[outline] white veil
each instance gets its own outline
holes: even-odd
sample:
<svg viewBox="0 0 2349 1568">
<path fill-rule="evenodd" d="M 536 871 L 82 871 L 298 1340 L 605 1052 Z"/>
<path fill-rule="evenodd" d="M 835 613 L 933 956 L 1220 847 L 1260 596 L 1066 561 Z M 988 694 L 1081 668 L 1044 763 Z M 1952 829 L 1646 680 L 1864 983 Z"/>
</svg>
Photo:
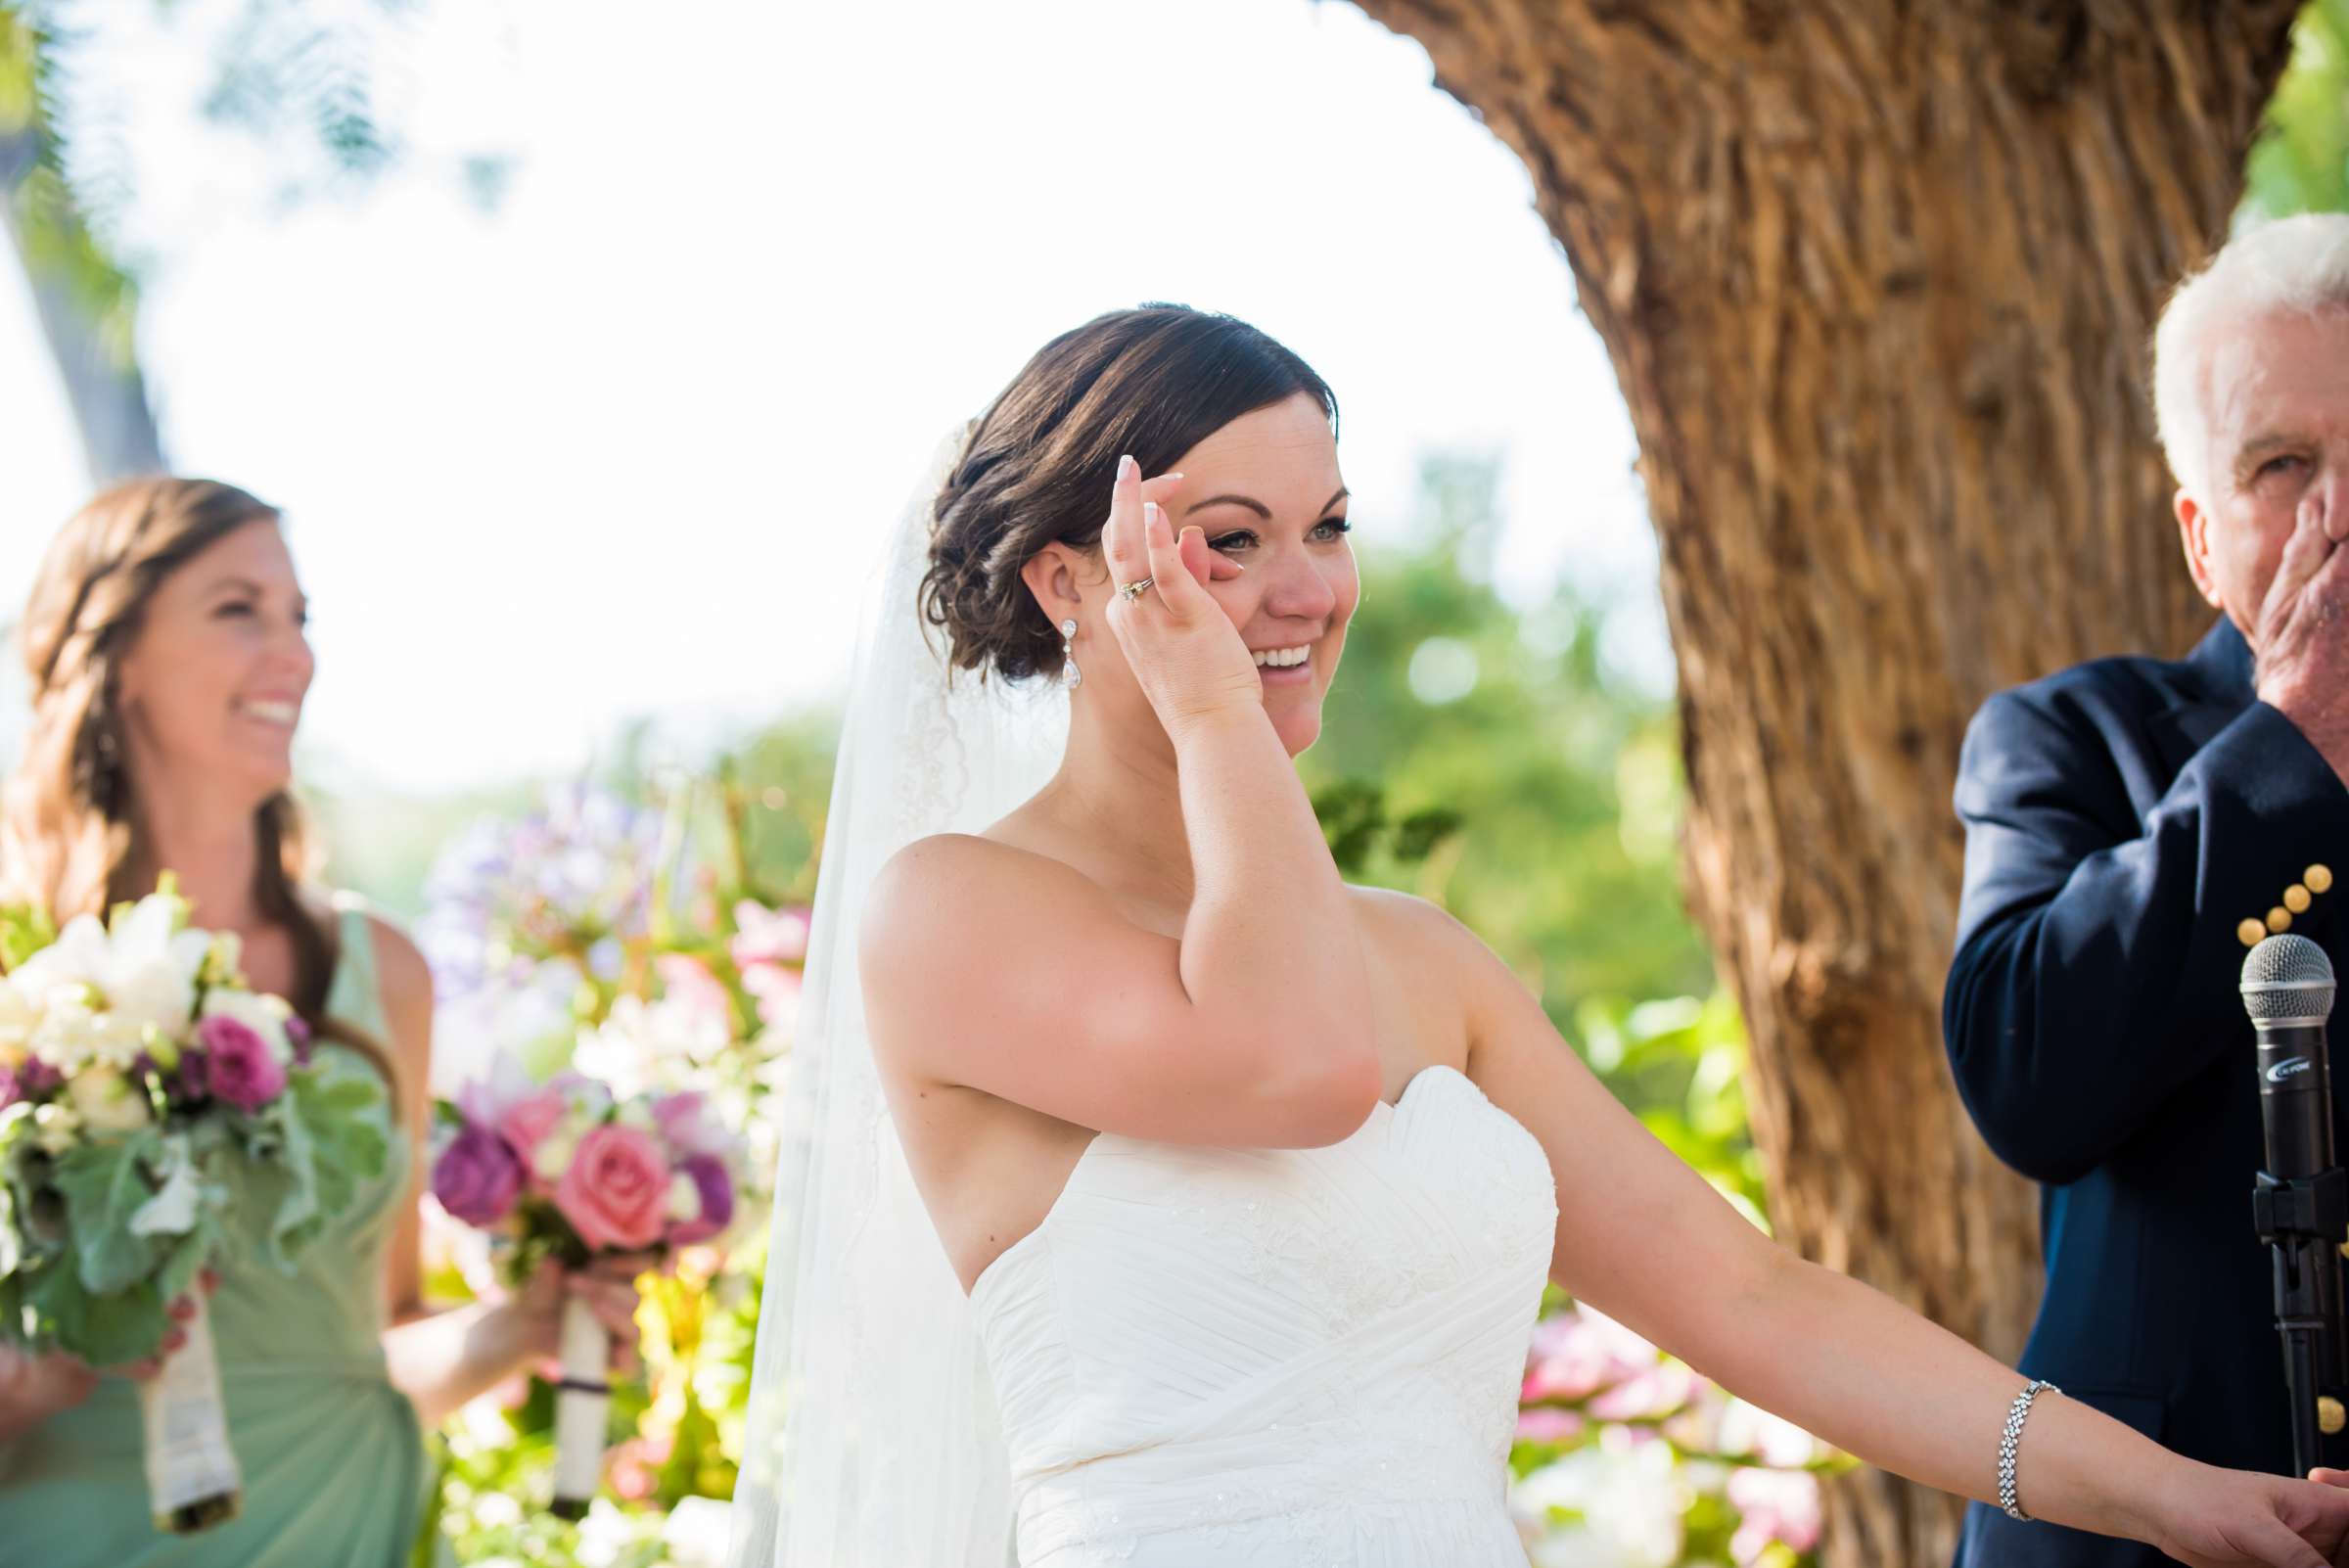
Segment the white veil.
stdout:
<svg viewBox="0 0 2349 1568">
<path fill-rule="evenodd" d="M 906 843 L 943 831 L 978 832 L 1037 791 L 1057 766 L 1067 736 L 1069 702 L 1059 684 L 952 681 L 916 610 L 936 497 L 968 434 L 959 429 L 941 446 L 902 514 L 874 603 L 861 629 L 823 846 L 800 1026 L 793 1049 L 769 1257 L 727 1568 L 999 1568 L 1014 1558 L 1003 1443 L 970 1308 L 917 1194 L 876 1077 L 865 1022 L 855 947 L 867 891 L 879 867 Z"/>
</svg>

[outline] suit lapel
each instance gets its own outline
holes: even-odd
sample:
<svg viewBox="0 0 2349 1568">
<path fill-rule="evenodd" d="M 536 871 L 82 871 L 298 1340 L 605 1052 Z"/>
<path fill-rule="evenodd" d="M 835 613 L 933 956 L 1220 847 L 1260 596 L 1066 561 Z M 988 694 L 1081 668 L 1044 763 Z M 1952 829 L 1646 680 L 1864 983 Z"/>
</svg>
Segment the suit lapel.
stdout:
<svg viewBox="0 0 2349 1568">
<path fill-rule="evenodd" d="M 2183 675 L 2179 701 L 2158 715 L 2150 727 L 2168 777 L 2174 779 L 2193 757 L 2254 701 L 2251 653 L 2242 635 L 2229 619 L 2222 616 L 2178 668 Z"/>
</svg>

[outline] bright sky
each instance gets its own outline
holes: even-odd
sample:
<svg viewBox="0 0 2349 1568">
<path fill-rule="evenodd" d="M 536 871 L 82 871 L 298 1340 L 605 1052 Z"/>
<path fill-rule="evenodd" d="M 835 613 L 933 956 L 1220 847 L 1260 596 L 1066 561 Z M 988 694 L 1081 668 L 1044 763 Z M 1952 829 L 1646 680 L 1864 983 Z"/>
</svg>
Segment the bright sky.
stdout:
<svg viewBox="0 0 2349 1568">
<path fill-rule="evenodd" d="M 1294 346 L 1337 388 L 1360 544 L 1399 525 L 1422 450 L 1463 444 L 1506 453 L 1504 588 L 1530 599 L 1563 572 L 1633 607 L 1616 651 L 1626 668 L 1666 670 L 1653 557 L 1620 395 L 1515 159 L 1431 82 L 1426 55 L 1342 4 L 1293 0 L 910 0 L 818 7 L 679 0 L 658 7 L 537 0 L 428 0 L 388 35 L 387 115 L 414 144 L 407 170 L 363 199 L 276 208 L 271 159 L 195 115 L 218 18 L 242 7 L 200 0 L 161 23 L 152 5 L 111 9 L 74 103 L 77 132 L 134 180 L 127 240 L 154 259 L 142 344 L 174 464 L 240 484 L 284 506 L 314 609 L 321 672 L 304 720 L 310 770 L 330 781 L 423 791 L 580 764 L 628 717 L 654 714 L 682 748 L 786 708 L 836 699 L 866 576 L 924 453 L 1053 334 L 1108 307 L 1164 298 L 1239 313 Z M 0 618 L 20 607 L 41 543 L 85 490 L 78 454 L 22 286 L 0 283 L 0 427 L 9 433 L 0 501 Z M 455 160 L 484 150 L 517 159 L 503 203 L 485 215 L 464 200 Z"/>
</svg>

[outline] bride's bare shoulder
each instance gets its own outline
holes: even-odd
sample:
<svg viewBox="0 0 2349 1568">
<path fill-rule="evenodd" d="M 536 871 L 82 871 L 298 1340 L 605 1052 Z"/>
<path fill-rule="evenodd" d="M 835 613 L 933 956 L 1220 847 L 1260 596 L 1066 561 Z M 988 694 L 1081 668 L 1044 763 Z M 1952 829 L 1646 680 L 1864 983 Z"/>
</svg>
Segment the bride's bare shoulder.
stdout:
<svg viewBox="0 0 2349 1568">
<path fill-rule="evenodd" d="M 1097 886 L 1062 860 L 986 836 L 948 833 L 919 839 L 899 850 L 881 869 L 867 897 L 859 941 L 866 962 L 908 961 L 919 964 L 992 944 L 973 942 L 974 934 L 1032 930 L 1096 914 L 1101 896 Z"/>
</svg>

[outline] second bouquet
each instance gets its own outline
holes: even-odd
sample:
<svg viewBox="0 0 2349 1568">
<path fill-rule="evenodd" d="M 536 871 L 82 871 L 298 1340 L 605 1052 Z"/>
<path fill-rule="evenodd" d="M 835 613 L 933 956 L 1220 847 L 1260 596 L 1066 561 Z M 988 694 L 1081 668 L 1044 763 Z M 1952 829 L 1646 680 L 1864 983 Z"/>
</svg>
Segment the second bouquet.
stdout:
<svg viewBox="0 0 2349 1568">
<path fill-rule="evenodd" d="M 741 1144 L 697 1090 L 617 1096 L 605 1083 L 565 1071 L 542 1085 L 532 1081 L 510 1056 L 500 1056 L 490 1074 L 437 1104 L 432 1191 L 444 1212 L 504 1241 L 504 1274 L 517 1285 L 550 1257 L 572 1269 L 605 1257 L 654 1257 L 717 1237 L 733 1220 Z M 611 1336 L 583 1303 L 573 1299 L 563 1311 L 556 1421 L 557 1463 L 552 1510 L 563 1517 L 581 1517 L 599 1485 L 609 1410 Z"/>
<path fill-rule="evenodd" d="M 298 1257 L 385 1170 L 389 1146 L 375 1114 L 384 1095 L 376 1082 L 336 1078 L 312 1068 L 309 1031 L 284 998 L 251 990 L 240 971 L 237 938 L 190 928 L 189 907 L 166 877 L 159 893 L 116 909 L 107 923 L 82 915 L 56 931 L 40 910 L 0 909 L 0 1344 L 108 1366 L 146 1359 L 165 1337 L 175 1297 L 196 1302 L 187 1340 L 140 1389 L 150 1501 L 159 1530 L 190 1534 L 237 1513 L 242 1493 L 198 1277 L 204 1267 L 255 1250 L 261 1262 L 291 1271 Z"/>
</svg>

